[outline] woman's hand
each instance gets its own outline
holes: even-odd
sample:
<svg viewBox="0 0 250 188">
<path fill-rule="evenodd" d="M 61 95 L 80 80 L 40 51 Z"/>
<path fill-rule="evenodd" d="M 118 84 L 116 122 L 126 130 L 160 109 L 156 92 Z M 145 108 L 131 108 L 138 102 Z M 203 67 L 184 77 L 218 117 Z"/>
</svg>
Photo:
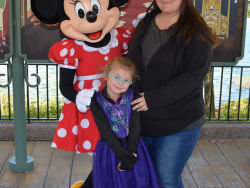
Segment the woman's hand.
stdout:
<svg viewBox="0 0 250 188">
<path fill-rule="evenodd" d="M 148 109 L 144 96 L 144 91 L 143 93 L 139 93 L 140 96 L 143 96 L 139 98 L 133 101 L 132 101 L 131 105 L 138 104 L 133 107 L 133 110 L 142 111 L 147 111 Z"/>
</svg>

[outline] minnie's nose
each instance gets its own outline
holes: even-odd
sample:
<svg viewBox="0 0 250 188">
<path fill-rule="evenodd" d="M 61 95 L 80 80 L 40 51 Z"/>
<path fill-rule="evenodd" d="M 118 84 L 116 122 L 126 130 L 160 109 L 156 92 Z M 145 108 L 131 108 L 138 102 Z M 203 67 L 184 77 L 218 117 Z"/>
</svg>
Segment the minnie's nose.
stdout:
<svg viewBox="0 0 250 188">
<path fill-rule="evenodd" d="M 88 13 L 87 11 L 86 17 L 88 21 L 88 22 L 92 23 L 96 21 L 97 17 L 97 14 L 95 12 L 91 11 L 89 11 Z"/>
</svg>

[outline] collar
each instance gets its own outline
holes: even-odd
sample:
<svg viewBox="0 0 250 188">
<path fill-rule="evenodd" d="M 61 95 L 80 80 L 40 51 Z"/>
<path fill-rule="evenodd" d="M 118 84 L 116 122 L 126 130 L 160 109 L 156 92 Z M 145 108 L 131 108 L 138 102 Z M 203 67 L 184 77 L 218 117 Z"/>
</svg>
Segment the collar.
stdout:
<svg viewBox="0 0 250 188">
<path fill-rule="evenodd" d="M 118 35 L 118 31 L 115 29 L 111 30 L 110 33 L 111 37 L 109 42 L 106 46 L 100 47 L 99 48 L 95 47 L 88 46 L 85 42 L 77 40 L 75 40 L 75 43 L 80 46 L 82 46 L 85 51 L 89 52 L 93 52 L 98 51 L 102 54 L 105 55 L 109 53 L 111 48 L 114 48 L 118 46 L 118 41 L 116 37 Z"/>
<path fill-rule="evenodd" d="M 116 101 L 110 97 L 107 93 L 107 87 L 105 87 L 101 92 L 103 96 L 103 98 L 104 96 L 106 100 L 107 100 L 112 104 L 119 102 L 120 102 L 121 99 L 123 95 L 125 95 L 126 92 L 122 93 L 121 94 Z"/>
</svg>

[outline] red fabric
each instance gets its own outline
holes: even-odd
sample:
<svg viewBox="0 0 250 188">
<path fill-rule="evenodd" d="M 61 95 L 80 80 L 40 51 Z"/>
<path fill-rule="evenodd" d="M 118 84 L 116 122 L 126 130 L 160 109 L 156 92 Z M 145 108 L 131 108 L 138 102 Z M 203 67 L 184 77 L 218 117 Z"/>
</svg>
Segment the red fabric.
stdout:
<svg viewBox="0 0 250 188">
<path fill-rule="evenodd" d="M 111 47 L 109 53 L 105 54 L 101 54 L 98 50 L 93 52 L 85 51 L 81 45 L 74 40 L 64 40 L 57 43 L 51 48 L 49 54 L 49 58 L 53 61 L 59 64 L 59 66 L 66 68 L 76 69 L 76 76 L 86 76 L 93 75 L 101 73 L 100 67 L 105 67 L 108 61 L 109 61 L 116 57 L 122 57 L 122 53 L 127 52 L 126 46 L 129 42 L 134 29 L 128 31 L 127 29 L 123 28 L 117 28 L 116 30 L 118 33 L 116 37 L 118 44 L 116 47 Z M 100 134 L 98 129 L 95 123 L 91 110 L 88 110 L 86 113 L 82 113 L 77 109 L 76 104 L 66 99 L 64 105 L 62 112 L 56 131 L 53 141 L 52 146 L 61 149 L 69 151 L 76 151 L 80 153 L 89 152 L 94 152 L 95 147 L 97 143 L 100 138 Z M 74 85 L 74 89 L 78 92 L 83 89 L 90 89 L 94 87 L 99 87 L 99 90 L 102 90 L 103 86 L 103 82 L 102 78 L 97 78 L 99 79 L 87 80 L 82 81 L 80 80 L 76 81 Z"/>
</svg>

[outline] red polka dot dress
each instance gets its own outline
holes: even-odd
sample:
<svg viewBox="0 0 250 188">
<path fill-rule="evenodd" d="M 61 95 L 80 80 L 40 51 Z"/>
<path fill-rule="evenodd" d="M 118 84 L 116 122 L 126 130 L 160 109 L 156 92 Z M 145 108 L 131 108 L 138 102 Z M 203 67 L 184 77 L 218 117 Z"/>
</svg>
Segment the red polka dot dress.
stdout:
<svg viewBox="0 0 250 188">
<path fill-rule="evenodd" d="M 100 66 L 105 67 L 109 61 L 117 57 L 122 57 L 122 54 L 127 53 L 128 46 L 133 30 L 127 30 L 121 27 L 114 29 L 110 32 L 111 36 L 111 40 L 106 46 L 99 48 L 92 48 L 82 41 L 66 39 L 56 43 L 50 50 L 49 54 L 49 58 L 63 68 L 76 69 L 76 79 L 73 87 L 78 92 L 83 89 L 90 89 L 97 86 L 101 91 L 103 87 L 103 74 L 100 74 Z M 81 113 L 77 108 L 75 103 L 65 98 L 65 102 L 63 108 L 56 131 L 52 144 L 52 147 L 69 151 L 75 151 L 78 153 L 90 152 L 90 153 L 94 152 L 95 146 L 100 138 L 100 134 L 93 117 L 91 110 L 89 110 L 85 113 Z"/>
</svg>

